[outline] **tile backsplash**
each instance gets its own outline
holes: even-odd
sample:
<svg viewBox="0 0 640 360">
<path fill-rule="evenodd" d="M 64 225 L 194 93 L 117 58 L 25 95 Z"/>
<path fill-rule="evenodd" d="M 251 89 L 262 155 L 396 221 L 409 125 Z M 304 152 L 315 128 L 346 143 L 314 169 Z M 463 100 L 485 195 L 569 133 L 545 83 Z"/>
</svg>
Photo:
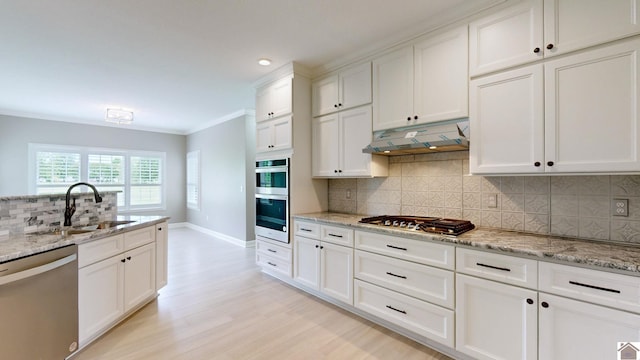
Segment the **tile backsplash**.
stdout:
<svg viewBox="0 0 640 360">
<path fill-rule="evenodd" d="M 468 151 L 457 152 L 399 156 L 389 157 L 389 176 L 385 178 L 361 179 L 333 179 L 329 181 L 329 211 L 370 215 L 394 214 L 459 218 L 469 220 L 479 226 L 571 237 L 640 244 L 640 175 L 556 176 L 469 176 Z M 612 216 L 612 200 L 617 198 L 628 199 L 629 217 Z"/>
<path fill-rule="evenodd" d="M 13 234 L 27 233 L 37 231 L 43 231 L 53 227 L 60 227 L 64 223 L 65 194 L 58 195 L 25 196 L 5 197 L 0 197 L 0 230 Z M 72 219 L 72 225 L 86 225 L 92 222 L 102 221 L 112 219 L 117 216 L 117 192 L 101 192 L 103 200 L 101 203 L 95 203 L 93 193 L 72 193 L 76 201 L 76 211 Z"/>
</svg>

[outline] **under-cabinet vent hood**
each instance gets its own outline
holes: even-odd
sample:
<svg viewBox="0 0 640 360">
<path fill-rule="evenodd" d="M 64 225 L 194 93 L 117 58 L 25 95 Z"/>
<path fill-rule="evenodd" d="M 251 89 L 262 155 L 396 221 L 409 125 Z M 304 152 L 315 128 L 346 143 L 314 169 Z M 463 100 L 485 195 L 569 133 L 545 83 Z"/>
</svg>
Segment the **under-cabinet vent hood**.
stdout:
<svg viewBox="0 0 640 360">
<path fill-rule="evenodd" d="M 468 120 L 454 123 L 424 125 L 418 126 L 385 130 L 373 133 L 373 142 L 361 151 L 367 153 L 385 155 L 396 155 L 452 151 L 468 150 L 469 146 L 468 136 L 464 134 L 468 131 Z"/>
</svg>

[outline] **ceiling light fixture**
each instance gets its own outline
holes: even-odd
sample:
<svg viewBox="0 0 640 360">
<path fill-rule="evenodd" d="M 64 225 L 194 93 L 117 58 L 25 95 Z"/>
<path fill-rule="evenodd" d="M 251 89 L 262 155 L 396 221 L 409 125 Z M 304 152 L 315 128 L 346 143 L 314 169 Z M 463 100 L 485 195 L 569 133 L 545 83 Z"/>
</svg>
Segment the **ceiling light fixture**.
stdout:
<svg viewBox="0 0 640 360">
<path fill-rule="evenodd" d="M 133 111 L 121 109 L 111 108 L 107 108 L 106 111 L 105 121 L 118 124 L 131 124 L 134 118 Z"/>
<path fill-rule="evenodd" d="M 262 66 L 269 66 L 271 64 L 271 60 L 266 58 L 262 58 L 258 60 L 258 64 Z"/>
</svg>

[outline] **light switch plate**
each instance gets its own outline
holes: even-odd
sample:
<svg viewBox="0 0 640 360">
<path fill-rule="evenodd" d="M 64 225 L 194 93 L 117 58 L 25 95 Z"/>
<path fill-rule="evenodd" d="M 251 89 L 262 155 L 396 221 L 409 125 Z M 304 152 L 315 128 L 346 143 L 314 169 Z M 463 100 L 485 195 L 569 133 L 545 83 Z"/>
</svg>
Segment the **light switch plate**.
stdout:
<svg viewBox="0 0 640 360">
<path fill-rule="evenodd" d="M 628 199 L 613 198 L 611 204 L 611 208 L 612 216 L 621 216 L 626 217 L 629 215 L 628 208 Z"/>
</svg>

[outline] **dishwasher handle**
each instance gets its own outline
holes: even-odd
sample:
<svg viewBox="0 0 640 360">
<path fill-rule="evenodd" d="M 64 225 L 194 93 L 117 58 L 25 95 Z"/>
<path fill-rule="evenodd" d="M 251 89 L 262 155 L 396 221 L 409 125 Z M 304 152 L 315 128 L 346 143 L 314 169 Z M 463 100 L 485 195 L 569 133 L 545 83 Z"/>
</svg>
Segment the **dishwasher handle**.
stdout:
<svg viewBox="0 0 640 360">
<path fill-rule="evenodd" d="M 0 286 L 38 275 L 55 269 L 65 265 L 76 260 L 77 256 L 76 254 L 73 254 L 57 260 L 46 264 L 8 275 L 0 277 Z"/>
</svg>

